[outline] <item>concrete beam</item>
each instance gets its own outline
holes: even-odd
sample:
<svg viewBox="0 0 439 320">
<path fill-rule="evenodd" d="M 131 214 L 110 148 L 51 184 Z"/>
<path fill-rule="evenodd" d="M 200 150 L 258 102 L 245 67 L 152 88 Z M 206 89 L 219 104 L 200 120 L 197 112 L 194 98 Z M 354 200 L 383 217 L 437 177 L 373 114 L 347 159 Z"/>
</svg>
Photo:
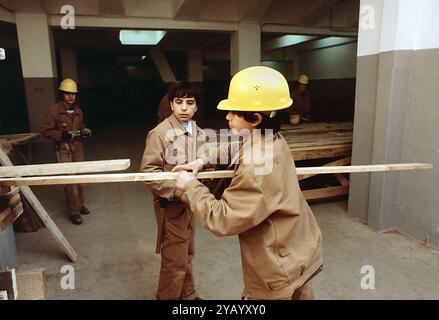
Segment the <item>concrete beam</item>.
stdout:
<svg viewBox="0 0 439 320">
<path fill-rule="evenodd" d="M 75 16 L 75 23 L 76 27 L 98 27 L 121 28 L 164 30 L 174 29 L 187 30 L 219 31 L 225 31 L 232 32 L 238 29 L 237 23 L 231 22 L 219 22 L 197 21 L 192 21 L 178 20 L 163 18 L 115 18 L 103 17 L 81 16 Z M 62 16 L 60 15 L 50 15 L 48 18 L 50 26 L 59 26 Z"/>
<path fill-rule="evenodd" d="M 286 35 L 264 42 L 262 45 L 262 50 L 265 51 L 275 50 L 278 49 L 293 46 L 309 41 L 314 40 L 319 38 L 314 36 L 296 35 Z"/>
<path fill-rule="evenodd" d="M 301 25 L 315 25 L 332 7 L 336 5 L 336 3 L 340 1 L 341 0 L 320 0 L 320 2 L 315 4 L 317 5 L 316 6 L 313 11 L 303 17 L 298 24 Z"/>
<path fill-rule="evenodd" d="M 1 7 L 0 8 L 0 21 L 12 23 L 15 23 L 15 17 L 13 13 Z"/>
<path fill-rule="evenodd" d="M 149 54 L 161 76 L 163 82 L 168 83 L 172 82 L 176 82 L 176 78 L 162 50 L 155 48 L 149 50 Z"/>
<path fill-rule="evenodd" d="M 271 24 L 267 23 L 262 26 L 262 32 L 284 33 L 289 34 L 315 35 L 328 36 L 347 36 L 356 37 L 358 36 L 358 32 L 354 30 L 345 30 L 335 31 L 331 29 L 327 28 L 317 28 L 299 27 L 295 27 L 290 25 L 286 25 Z"/>
<path fill-rule="evenodd" d="M 347 44 L 352 43 L 357 41 L 357 37 L 325 37 L 327 38 L 320 39 L 301 45 L 298 51 L 307 51 L 320 49 L 338 46 Z"/>
<path fill-rule="evenodd" d="M 202 0 L 173 0 L 173 15 L 175 19 L 194 20 L 198 18 L 200 9 L 201 1 Z"/>
<path fill-rule="evenodd" d="M 1 5 L 8 10 L 15 12 L 26 13 L 45 13 L 45 11 L 40 1 L 38 0 L 15 1 L 13 1 L 15 0 L 2 0 Z"/>
<path fill-rule="evenodd" d="M 101 16 L 124 17 L 126 16 L 125 9 L 122 0 L 100 0 L 99 3 L 99 11 Z"/>
<path fill-rule="evenodd" d="M 242 0 L 237 2 L 238 20 L 241 21 L 261 21 L 265 15 L 265 14 L 271 5 L 273 0 Z"/>
</svg>

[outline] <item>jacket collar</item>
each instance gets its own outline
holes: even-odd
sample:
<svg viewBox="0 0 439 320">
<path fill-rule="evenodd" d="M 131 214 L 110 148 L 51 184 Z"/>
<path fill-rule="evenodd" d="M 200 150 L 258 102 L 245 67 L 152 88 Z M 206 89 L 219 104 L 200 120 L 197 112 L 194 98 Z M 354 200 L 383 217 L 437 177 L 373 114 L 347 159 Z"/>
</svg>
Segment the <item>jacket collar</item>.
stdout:
<svg viewBox="0 0 439 320">
<path fill-rule="evenodd" d="M 59 103 L 60 113 L 68 114 L 67 110 L 68 108 L 68 106 L 66 102 L 64 101 L 62 101 Z M 74 112 L 75 110 L 74 114 L 76 115 L 79 115 L 79 109 L 75 104 L 74 106 Z"/>
<path fill-rule="evenodd" d="M 174 114 L 171 114 L 167 119 L 170 123 L 174 131 L 175 135 L 176 136 L 178 137 L 186 134 L 186 130 L 184 129 L 182 125 L 175 116 Z M 200 129 L 197 125 L 196 128 L 197 135 L 200 133 Z M 191 124 L 194 125 L 194 123 Z M 189 120 L 192 121 L 194 120 Z"/>
</svg>

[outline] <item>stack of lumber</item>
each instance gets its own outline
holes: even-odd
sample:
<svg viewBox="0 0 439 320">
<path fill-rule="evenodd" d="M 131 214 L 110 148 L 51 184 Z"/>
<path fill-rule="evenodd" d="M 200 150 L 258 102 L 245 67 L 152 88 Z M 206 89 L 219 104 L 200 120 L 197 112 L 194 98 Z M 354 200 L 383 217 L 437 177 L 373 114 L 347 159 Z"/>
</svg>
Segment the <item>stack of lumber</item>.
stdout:
<svg viewBox="0 0 439 320">
<path fill-rule="evenodd" d="M 23 207 L 18 187 L 1 187 L 0 200 L 0 232 L 4 231 L 11 226 L 16 219 L 23 213 Z"/>
<path fill-rule="evenodd" d="M 339 122 L 337 123 L 305 123 L 297 125 L 282 125 L 281 132 L 288 144 L 295 161 L 315 159 L 343 157 L 347 157 L 351 155 L 352 150 L 353 122 Z"/>
<path fill-rule="evenodd" d="M 0 147 L 9 155 L 11 154 L 14 145 L 19 145 L 27 143 L 39 136 L 39 133 L 22 133 L 18 134 L 0 135 Z"/>
</svg>

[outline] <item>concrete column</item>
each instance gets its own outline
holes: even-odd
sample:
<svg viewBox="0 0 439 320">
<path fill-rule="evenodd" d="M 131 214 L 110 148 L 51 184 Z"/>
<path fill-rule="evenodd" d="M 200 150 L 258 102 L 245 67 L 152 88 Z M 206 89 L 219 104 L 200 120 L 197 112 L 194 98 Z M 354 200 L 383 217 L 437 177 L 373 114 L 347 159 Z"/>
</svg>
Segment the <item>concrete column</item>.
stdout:
<svg viewBox="0 0 439 320">
<path fill-rule="evenodd" d="M 62 78 L 64 79 L 69 78 L 75 80 L 77 83 L 79 79 L 78 76 L 78 71 L 76 53 L 74 49 L 70 48 L 61 48 L 60 51 L 61 66 L 62 72 Z"/>
<path fill-rule="evenodd" d="M 438 129 L 439 111 L 433 106 L 439 98 L 439 93 L 430 83 L 437 83 L 439 78 L 439 69 L 430 67 L 437 65 L 439 58 L 439 35 L 431 35 L 431 30 L 439 29 L 439 23 L 433 13 L 439 11 L 439 2 L 429 0 L 418 2 L 406 0 L 362 0 L 360 5 L 361 11 L 358 44 L 357 83 L 354 130 L 354 141 L 352 159 L 352 164 L 369 164 L 415 162 L 426 162 L 439 163 L 439 156 L 434 147 L 437 143 Z M 407 173 L 398 172 L 351 175 L 349 206 L 350 213 L 366 221 L 373 229 L 382 230 L 395 227 L 432 242 L 439 243 L 439 217 L 437 213 L 439 188 L 437 184 L 439 169 L 428 173 L 419 171 Z"/>
<path fill-rule="evenodd" d="M 232 33 L 231 38 L 230 54 L 231 56 L 231 74 L 232 76 L 241 70 L 251 66 L 261 65 L 261 28 L 259 24 L 255 23 L 241 22 L 238 27 L 238 31 Z"/>
<path fill-rule="evenodd" d="M 24 82 L 30 126 L 30 131 L 39 131 L 41 127 L 43 116 L 46 110 L 56 102 L 57 74 L 52 33 L 48 25 L 47 16 L 43 14 L 16 13 L 15 16 Z"/>
</svg>

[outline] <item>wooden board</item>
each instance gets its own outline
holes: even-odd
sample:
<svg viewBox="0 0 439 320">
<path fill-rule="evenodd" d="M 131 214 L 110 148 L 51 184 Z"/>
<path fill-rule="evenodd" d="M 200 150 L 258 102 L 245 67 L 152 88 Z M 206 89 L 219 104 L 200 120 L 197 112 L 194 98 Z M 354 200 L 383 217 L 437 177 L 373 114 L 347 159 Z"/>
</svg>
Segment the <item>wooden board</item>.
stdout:
<svg viewBox="0 0 439 320">
<path fill-rule="evenodd" d="M 0 141 L 1 143 L 5 142 L 13 144 L 13 145 L 26 143 L 39 136 L 39 133 L 22 133 L 18 134 L 0 135 Z"/>
<path fill-rule="evenodd" d="M 0 232 L 2 232 L 8 229 L 23 212 L 23 207 L 21 203 L 20 204 L 13 208 L 12 209 L 8 207 L 7 210 L 4 211 L 0 213 Z"/>
<path fill-rule="evenodd" d="M 119 171 L 126 170 L 130 165 L 130 159 L 118 159 L 116 160 L 86 161 L 78 162 L 56 163 L 32 165 L 12 166 L 4 166 L 0 167 L 0 177 L 27 176 L 47 175 L 66 174 L 88 173 L 93 172 L 100 172 Z"/>
<path fill-rule="evenodd" d="M 336 186 L 334 187 L 328 187 L 316 189 L 308 190 L 306 190 L 302 192 L 304 196 L 307 201 L 316 200 L 318 200 L 330 198 L 337 197 L 348 194 L 349 190 L 349 186 Z"/>
<path fill-rule="evenodd" d="M 154 172 L 152 173 L 134 173 L 112 174 L 73 175 L 67 176 L 50 176 L 15 178 L 0 178 L 0 185 L 19 185 L 22 193 L 24 188 L 29 185 L 46 185 L 69 184 L 78 184 L 122 182 L 137 182 L 152 181 L 173 180 L 177 179 L 178 172 Z M 363 166 L 332 166 L 306 167 L 296 168 L 297 175 L 313 175 L 319 174 L 350 173 L 380 172 L 393 171 L 418 170 L 427 170 L 432 168 L 432 164 L 424 163 L 410 163 L 406 164 L 367 165 Z M 197 179 L 214 179 L 231 178 L 235 175 L 233 170 L 221 170 L 217 171 L 204 171 L 197 174 Z"/>
</svg>

